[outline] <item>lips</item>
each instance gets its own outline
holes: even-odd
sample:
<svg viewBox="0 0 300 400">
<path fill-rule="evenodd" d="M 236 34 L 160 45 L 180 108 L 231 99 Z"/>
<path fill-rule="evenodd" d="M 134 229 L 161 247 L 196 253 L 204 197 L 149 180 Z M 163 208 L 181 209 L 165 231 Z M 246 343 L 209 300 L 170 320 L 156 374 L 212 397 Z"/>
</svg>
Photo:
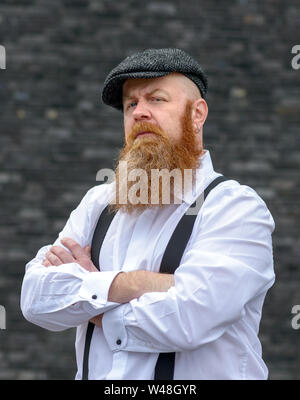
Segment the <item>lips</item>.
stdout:
<svg viewBox="0 0 300 400">
<path fill-rule="evenodd" d="M 156 135 L 154 134 L 156 133 L 152 132 L 148 131 L 150 132 L 146 131 L 145 132 L 141 132 L 136 135 L 136 138 L 141 136 L 150 135 L 148 134 Z"/>
</svg>

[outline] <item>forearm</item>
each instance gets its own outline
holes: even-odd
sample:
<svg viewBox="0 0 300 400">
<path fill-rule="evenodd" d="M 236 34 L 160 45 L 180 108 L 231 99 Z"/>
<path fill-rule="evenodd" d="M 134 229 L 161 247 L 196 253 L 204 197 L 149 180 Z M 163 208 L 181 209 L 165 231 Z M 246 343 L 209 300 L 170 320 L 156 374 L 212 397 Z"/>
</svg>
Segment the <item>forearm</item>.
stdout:
<svg viewBox="0 0 300 400">
<path fill-rule="evenodd" d="M 39 251 L 37 256 L 27 264 L 27 270 L 23 281 L 21 293 L 21 307 L 24 317 L 29 321 L 46 329 L 53 330 L 61 330 L 80 325 L 92 317 L 97 313 L 104 312 L 117 306 L 117 304 L 112 304 L 107 301 L 107 296 L 110 285 L 117 272 L 112 271 L 100 272 L 89 272 L 85 270 L 79 265 L 75 263 L 71 263 L 47 268 L 42 265 L 42 261 L 50 246 L 46 246 Z"/>
<path fill-rule="evenodd" d="M 174 285 L 174 274 L 166 274 L 140 270 L 138 271 L 122 272 L 115 277 L 110 287 L 108 295 L 108 301 L 120 303 L 126 303 L 141 296 L 145 293 L 150 292 L 167 292 L 170 287 Z"/>
</svg>

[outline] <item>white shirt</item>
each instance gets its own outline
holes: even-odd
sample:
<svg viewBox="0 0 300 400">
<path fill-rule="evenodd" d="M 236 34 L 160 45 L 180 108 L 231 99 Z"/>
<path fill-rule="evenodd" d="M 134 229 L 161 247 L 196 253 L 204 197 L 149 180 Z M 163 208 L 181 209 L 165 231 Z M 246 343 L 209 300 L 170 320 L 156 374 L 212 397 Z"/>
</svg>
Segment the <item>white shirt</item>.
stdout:
<svg viewBox="0 0 300 400">
<path fill-rule="evenodd" d="M 201 178 L 197 193 L 187 193 L 182 204 L 150 209 L 131 215 L 121 212 L 117 213 L 106 235 L 99 257 L 100 272 L 88 272 L 75 262 L 46 268 L 41 264 L 51 245 L 41 248 L 34 259 L 27 264 L 21 295 L 21 308 L 26 319 L 48 330 L 59 331 L 72 327 L 77 327 L 76 341 L 77 379 L 81 379 L 83 354 L 87 321 L 104 311 L 103 328 L 95 327 L 90 349 L 89 366 L 89 379 L 153 379 L 155 366 L 159 352 L 176 352 L 174 379 L 267 379 L 268 370 L 262 358 L 261 344 L 258 338 L 259 323 L 265 295 L 274 282 L 272 243 L 271 235 L 274 229 L 274 221 L 265 203 L 252 188 L 231 180 L 220 183 L 208 195 L 197 216 L 191 236 L 180 264 L 174 274 L 175 285 L 166 292 L 155 292 L 147 293 L 125 304 L 112 303 L 107 300 L 108 292 L 111 282 L 120 271 L 129 271 L 141 269 L 158 272 L 161 260 L 170 236 L 182 215 L 209 183 L 221 174 L 214 172 L 209 152 L 205 151 L 199 170 Z M 93 232 L 100 213 L 107 204 L 112 184 L 102 184 L 94 187 L 87 192 L 78 206 L 71 214 L 65 226 L 54 244 L 62 246 L 59 239 L 70 236 L 82 246 L 91 244 Z"/>
</svg>

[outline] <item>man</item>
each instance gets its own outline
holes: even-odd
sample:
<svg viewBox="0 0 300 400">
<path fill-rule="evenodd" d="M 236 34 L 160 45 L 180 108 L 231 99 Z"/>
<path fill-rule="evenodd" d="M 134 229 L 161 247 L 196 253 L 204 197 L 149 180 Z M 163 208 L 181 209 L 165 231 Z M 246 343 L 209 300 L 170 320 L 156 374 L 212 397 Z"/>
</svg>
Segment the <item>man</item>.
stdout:
<svg viewBox="0 0 300 400">
<path fill-rule="evenodd" d="M 173 368 L 171 379 L 267 379 L 268 371 L 262 357 L 261 345 L 257 335 L 265 295 L 274 282 L 273 260 L 271 235 L 274 229 L 274 221 L 264 202 L 254 190 L 233 180 L 222 181 L 210 191 L 197 214 L 177 269 L 170 273 L 161 272 L 160 267 L 170 239 L 176 227 L 205 189 L 221 175 L 214 171 L 208 150 L 203 149 L 203 128 L 208 112 L 206 100 L 207 79 L 199 64 L 185 52 L 177 49 L 149 49 L 124 59 L 108 76 L 104 84 L 102 99 L 105 103 L 123 111 L 124 119 L 125 143 L 117 166 L 115 182 L 96 186 L 89 190 L 71 216 L 53 246 L 44 246 L 27 266 L 22 288 L 21 305 L 25 318 L 41 327 L 55 331 L 77 326 L 76 349 L 78 371 L 75 379 L 84 379 L 83 369 L 88 367 L 88 379 L 155 379 L 158 362 L 162 354 L 175 354 L 175 361 L 164 366 L 163 371 Z M 104 215 L 107 204 L 113 213 L 98 256 L 92 261 L 90 255 L 92 240 L 99 216 Z M 152 171 L 177 169 L 182 179 L 175 180 L 168 186 L 170 203 L 164 201 L 165 189 L 161 179 L 154 188 Z M 142 171 L 143 186 L 128 177 L 135 171 Z M 182 190 L 186 180 L 184 173 L 192 170 L 186 190 Z M 88 321 L 94 330 L 87 334 Z M 90 344 L 86 346 L 86 336 L 90 336 Z M 180 237 L 173 249 L 180 245 Z M 95 267 L 99 260 L 100 271 Z"/>
</svg>

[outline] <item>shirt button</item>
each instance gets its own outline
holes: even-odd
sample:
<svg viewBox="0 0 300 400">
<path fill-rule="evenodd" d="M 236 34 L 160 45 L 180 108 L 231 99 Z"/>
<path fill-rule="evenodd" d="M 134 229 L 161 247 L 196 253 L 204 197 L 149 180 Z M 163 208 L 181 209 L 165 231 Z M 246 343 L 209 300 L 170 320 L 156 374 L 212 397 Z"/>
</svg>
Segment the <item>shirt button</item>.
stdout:
<svg viewBox="0 0 300 400">
<path fill-rule="evenodd" d="M 121 345 L 122 342 L 119 338 L 116 342 L 117 345 Z"/>
<path fill-rule="evenodd" d="M 93 300 L 97 299 L 97 295 L 94 294 L 92 297 L 92 299 L 95 299 Z"/>
</svg>

